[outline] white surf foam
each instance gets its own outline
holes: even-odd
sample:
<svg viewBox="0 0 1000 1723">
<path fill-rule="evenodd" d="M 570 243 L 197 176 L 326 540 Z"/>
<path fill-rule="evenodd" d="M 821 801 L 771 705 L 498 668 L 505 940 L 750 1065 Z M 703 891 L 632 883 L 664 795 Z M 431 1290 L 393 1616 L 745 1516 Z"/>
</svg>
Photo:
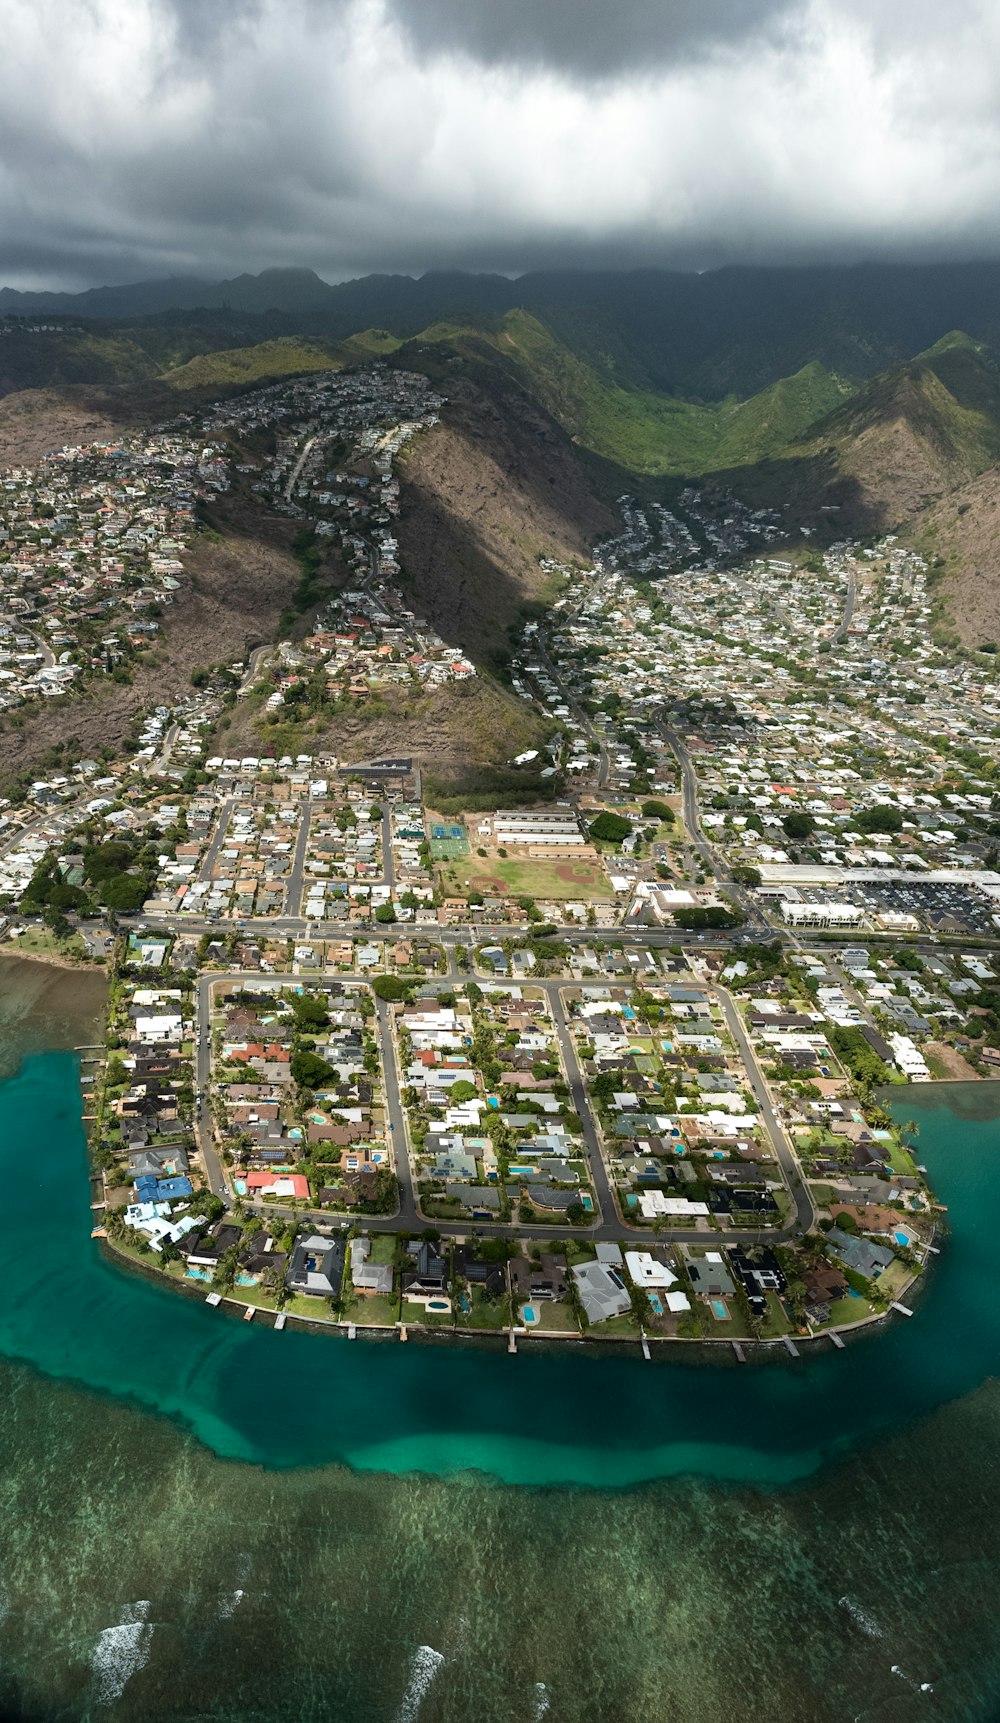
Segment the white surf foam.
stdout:
<svg viewBox="0 0 1000 1723">
<path fill-rule="evenodd" d="M 219 1618 L 223 1620 L 231 1619 L 245 1595 L 244 1589 L 238 1588 L 222 1598 L 219 1605 Z"/>
<path fill-rule="evenodd" d="M 874 1616 L 856 1601 L 845 1595 L 839 1599 L 840 1606 L 846 1609 L 858 1627 L 870 1638 L 880 1639 L 885 1637 L 885 1632 Z"/>
<path fill-rule="evenodd" d="M 397 1714 L 396 1723 L 416 1723 L 422 1703 L 444 1661 L 443 1654 L 428 1645 L 422 1645 L 417 1648 L 412 1657 L 409 1682 Z"/>
<path fill-rule="evenodd" d="M 147 1619 L 150 1605 L 148 1600 L 141 1600 L 123 1610 L 123 1621 L 102 1631 L 93 1650 L 91 1662 L 95 1680 L 95 1702 L 99 1705 L 110 1705 L 120 1697 L 130 1679 L 144 1667 L 149 1657 L 153 1626 Z"/>
<path fill-rule="evenodd" d="M 533 1691 L 533 1702 L 532 1723 L 540 1723 L 550 1708 L 550 1697 L 544 1682 L 536 1682 Z"/>
</svg>

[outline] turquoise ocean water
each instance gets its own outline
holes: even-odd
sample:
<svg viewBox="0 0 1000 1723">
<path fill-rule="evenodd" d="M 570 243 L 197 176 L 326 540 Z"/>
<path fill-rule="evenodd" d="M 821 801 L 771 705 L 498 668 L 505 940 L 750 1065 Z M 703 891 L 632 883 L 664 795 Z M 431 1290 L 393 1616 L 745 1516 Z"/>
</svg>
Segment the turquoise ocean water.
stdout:
<svg viewBox="0 0 1000 1723">
<path fill-rule="evenodd" d="M 919 1153 L 949 1209 L 950 1234 L 916 1314 L 836 1352 L 745 1366 L 525 1348 L 519 1356 L 449 1345 L 368 1344 L 246 1325 L 103 1260 L 87 1235 L 88 1190 L 76 1068 L 68 1054 L 33 1056 L 0 1091 L 0 1716 L 21 1717 L 399 1719 L 399 1723 L 523 1719 L 712 1723 L 717 1719 L 992 1718 L 1000 1717 L 1000 1393 L 993 1379 L 1000 1356 L 1000 1085 L 907 1091 L 903 1111 L 921 1124 Z"/>
</svg>

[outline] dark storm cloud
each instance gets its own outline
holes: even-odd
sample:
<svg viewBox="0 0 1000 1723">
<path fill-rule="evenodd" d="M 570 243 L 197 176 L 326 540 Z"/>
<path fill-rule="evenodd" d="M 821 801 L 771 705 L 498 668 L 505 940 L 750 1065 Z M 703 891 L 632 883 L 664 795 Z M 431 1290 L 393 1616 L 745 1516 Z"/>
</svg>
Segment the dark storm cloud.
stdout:
<svg viewBox="0 0 1000 1723">
<path fill-rule="evenodd" d="M 627 72 L 654 73 L 666 63 L 678 63 L 745 42 L 747 38 L 772 30 L 795 14 L 794 0 L 625 0 L 625 4 L 604 0 L 393 0 L 392 13 L 423 54 L 463 53 L 486 65 L 542 66 L 575 77 L 601 79 Z"/>
<path fill-rule="evenodd" d="M 309 264 L 329 279 L 370 271 L 465 267 L 516 273 L 535 266 L 656 264 L 701 268 L 725 262 L 996 254 L 1000 249 L 1000 8 L 989 0 L 746 0 L 43 0 L 8 9 L 0 68 L 0 279 L 15 285 L 79 285 L 171 274 L 221 275 L 276 265 Z"/>
</svg>

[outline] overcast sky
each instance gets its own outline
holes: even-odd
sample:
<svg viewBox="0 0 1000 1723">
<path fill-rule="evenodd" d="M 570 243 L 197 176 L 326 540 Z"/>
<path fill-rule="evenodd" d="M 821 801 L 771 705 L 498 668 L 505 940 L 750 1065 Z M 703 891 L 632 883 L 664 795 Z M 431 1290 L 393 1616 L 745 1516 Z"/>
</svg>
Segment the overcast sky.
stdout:
<svg viewBox="0 0 1000 1723">
<path fill-rule="evenodd" d="M 0 282 L 19 287 L 77 287 L 179 274 L 229 275 L 276 265 L 309 264 L 331 281 L 368 272 L 457 267 L 517 273 L 537 266 L 658 264 L 687 268 L 740 262 L 1000 256 L 1000 0 L 16 0 L 5 9 L 0 71 Z"/>
</svg>

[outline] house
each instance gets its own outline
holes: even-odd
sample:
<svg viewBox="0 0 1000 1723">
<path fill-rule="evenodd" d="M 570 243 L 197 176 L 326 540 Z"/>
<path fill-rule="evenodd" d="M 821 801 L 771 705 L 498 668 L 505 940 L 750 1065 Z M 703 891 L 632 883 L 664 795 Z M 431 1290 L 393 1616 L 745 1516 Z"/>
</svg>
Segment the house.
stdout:
<svg viewBox="0 0 1000 1723">
<path fill-rule="evenodd" d="M 429 1241 L 423 1241 L 410 1247 L 409 1254 L 415 1266 L 412 1270 L 404 1272 L 402 1279 L 402 1289 L 404 1296 L 413 1293 L 419 1295 L 445 1292 L 449 1283 L 446 1263 Z"/>
<path fill-rule="evenodd" d="M 346 1255 L 344 1241 L 338 1237 L 326 1237 L 316 1234 L 303 1234 L 296 1239 L 284 1282 L 291 1292 L 330 1298 L 339 1296 Z"/>
<path fill-rule="evenodd" d="M 244 1174 L 248 1192 L 265 1196 L 292 1197 L 300 1201 L 309 1202 L 309 1186 L 307 1178 L 302 1175 L 263 1171 L 255 1171 Z"/>
<path fill-rule="evenodd" d="M 781 1294 L 786 1290 L 787 1281 L 773 1250 L 762 1248 L 755 1250 L 753 1259 L 740 1247 L 730 1247 L 727 1252 L 733 1275 L 744 1288 L 752 1314 L 760 1319 L 767 1314 L 767 1294 L 770 1290 Z"/>
<path fill-rule="evenodd" d="M 157 1179 L 187 1175 L 188 1170 L 188 1155 L 182 1148 L 162 1148 L 155 1150 L 142 1148 L 131 1157 L 129 1170 L 133 1178 L 150 1177 Z"/>
<path fill-rule="evenodd" d="M 804 1290 L 804 1306 L 807 1317 L 814 1323 L 821 1323 L 830 1319 L 833 1303 L 847 1295 L 848 1289 L 841 1269 L 836 1265 L 827 1263 L 815 1265 L 803 1270 L 801 1277 Z"/>
<path fill-rule="evenodd" d="M 678 1278 L 666 1264 L 655 1257 L 648 1251 L 625 1251 L 625 1265 L 634 1285 L 647 1288 L 668 1289 L 676 1284 Z"/>
<path fill-rule="evenodd" d="M 135 1179 L 135 1188 L 139 1203 L 153 1203 L 170 1202 L 193 1194 L 193 1187 L 189 1178 L 184 1176 L 161 1179 L 151 1176 L 140 1176 Z"/>
<path fill-rule="evenodd" d="M 616 1267 L 595 1261 L 575 1265 L 571 1270 L 582 1306 L 589 1322 L 595 1324 L 626 1313 L 631 1309 L 631 1298 Z"/>
<path fill-rule="evenodd" d="M 459 1203 L 474 1215 L 491 1215 L 499 1212 L 500 1204 L 500 1192 L 495 1186 L 473 1185 L 448 1182 L 445 1188 L 446 1197 Z"/>
<path fill-rule="evenodd" d="M 841 1231 L 837 1226 L 827 1232 L 827 1243 L 839 1260 L 848 1268 L 868 1279 L 876 1279 L 894 1259 L 894 1253 L 889 1248 Z"/>
<path fill-rule="evenodd" d="M 468 1244 L 456 1244 L 454 1248 L 453 1267 L 455 1276 L 464 1279 L 470 1287 L 480 1287 L 487 1296 L 496 1297 L 503 1294 L 506 1285 L 503 1265 L 495 1262 L 479 1260 L 474 1253 L 474 1247 Z"/>
<path fill-rule="evenodd" d="M 701 1296 L 718 1297 L 732 1297 L 735 1292 L 735 1286 L 720 1252 L 706 1251 L 703 1256 L 696 1256 L 683 1249 L 684 1262 L 693 1291 Z"/>
<path fill-rule="evenodd" d="M 366 1237 L 358 1237 L 350 1241 L 351 1269 L 352 1285 L 358 1292 L 391 1295 L 393 1287 L 393 1270 L 391 1264 L 373 1264 L 368 1261 L 371 1251 L 371 1241 Z"/>
</svg>

